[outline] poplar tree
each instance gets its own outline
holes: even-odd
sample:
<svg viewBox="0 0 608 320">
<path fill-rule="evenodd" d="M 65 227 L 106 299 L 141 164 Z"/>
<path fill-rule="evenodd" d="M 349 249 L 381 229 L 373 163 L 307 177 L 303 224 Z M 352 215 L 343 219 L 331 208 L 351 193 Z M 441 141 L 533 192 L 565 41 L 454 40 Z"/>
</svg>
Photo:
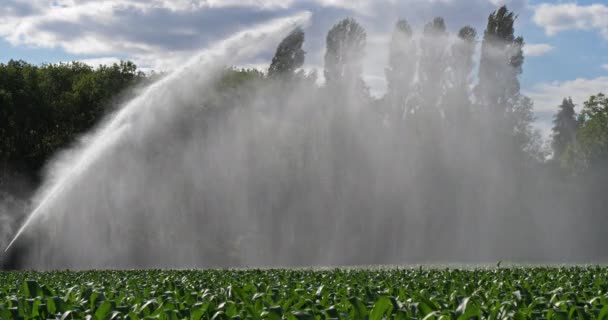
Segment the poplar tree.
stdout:
<svg viewBox="0 0 608 320">
<path fill-rule="evenodd" d="M 514 13 L 509 11 L 506 6 L 502 6 L 488 17 L 487 25 L 482 43 L 479 71 L 479 83 L 477 87 L 477 96 L 480 103 L 488 108 L 496 108 L 504 113 L 512 111 L 520 97 L 520 85 L 518 77 L 521 73 L 524 60 L 523 51 L 523 37 L 514 37 L 514 23 L 517 17 Z"/>
<path fill-rule="evenodd" d="M 554 123 L 554 127 L 552 129 L 553 135 L 552 146 L 554 154 L 554 159 L 560 159 L 570 144 L 571 145 L 575 141 L 577 126 L 576 112 L 574 111 L 575 106 L 571 98 L 564 98 L 562 103 L 559 107 L 559 110 L 555 116 L 553 123 Z"/>
<path fill-rule="evenodd" d="M 438 103 L 445 93 L 445 87 L 447 64 L 446 58 L 447 48 L 447 36 L 446 25 L 442 17 L 436 17 L 433 21 L 425 25 L 422 39 L 420 45 L 420 54 L 418 75 L 419 79 L 419 91 L 422 107 L 429 112 L 438 107 Z"/>
<path fill-rule="evenodd" d="M 268 76 L 272 78 L 281 75 L 293 75 L 294 71 L 302 66 L 304 62 L 306 52 L 301 48 L 305 40 L 305 34 L 299 26 L 291 32 L 288 36 L 284 38 L 277 48 L 268 71 Z"/>
<path fill-rule="evenodd" d="M 412 88 L 412 84 L 416 73 L 416 43 L 412 40 L 413 35 L 412 30 L 409 24 L 406 20 L 399 20 L 396 24 L 392 35 L 389 52 L 389 65 L 385 71 L 387 83 L 387 97 L 389 105 L 399 114 L 403 114 L 403 112 L 406 108 L 407 99 Z"/>
<path fill-rule="evenodd" d="M 325 67 L 324 73 L 327 85 L 334 88 L 339 87 L 357 87 L 364 86 L 361 78 L 362 68 L 362 59 L 364 55 L 366 40 L 366 33 L 362 26 L 353 18 L 348 18 L 341 21 L 337 24 L 328 32 L 326 40 Z"/>
<path fill-rule="evenodd" d="M 469 118 L 470 108 L 470 94 L 471 76 L 474 64 L 473 58 L 476 46 L 476 33 L 475 29 L 469 26 L 462 27 L 458 34 L 458 38 L 451 48 L 451 54 L 450 58 L 451 64 L 451 68 L 449 88 L 444 108 L 449 119 L 462 125 L 464 120 Z"/>
</svg>

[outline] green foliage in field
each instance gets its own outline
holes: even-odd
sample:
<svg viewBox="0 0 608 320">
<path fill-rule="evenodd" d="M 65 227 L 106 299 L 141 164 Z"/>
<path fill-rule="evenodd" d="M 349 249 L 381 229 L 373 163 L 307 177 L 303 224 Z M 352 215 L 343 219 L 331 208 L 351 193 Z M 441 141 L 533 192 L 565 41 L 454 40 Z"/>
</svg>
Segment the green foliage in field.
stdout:
<svg viewBox="0 0 608 320">
<path fill-rule="evenodd" d="M 302 270 L 198 271 L 130 271 L 23 273 L 0 273 L 0 319 L 274 319 L 455 319 L 608 319 L 608 267 L 575 268 L 510 268 L 466 270 L 450 269 L 335 270 L 321 271 Z"/>
</svg>

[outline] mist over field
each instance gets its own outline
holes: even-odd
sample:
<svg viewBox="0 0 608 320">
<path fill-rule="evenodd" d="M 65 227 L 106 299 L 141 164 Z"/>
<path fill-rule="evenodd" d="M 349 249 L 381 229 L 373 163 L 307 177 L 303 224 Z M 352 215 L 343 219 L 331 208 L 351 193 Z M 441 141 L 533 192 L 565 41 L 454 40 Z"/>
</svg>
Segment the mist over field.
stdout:
<svg viewBox="0 0 608 320">
<path fill-rule="evenodd" d="M 1 244 L 14 267 L 39 269 L 249 267 L 443 263 L 492 263 L 500 260 L 525 263 L 577 263 L 605 261 L 606 200 L 596 194 L 606 181 L 603 167 L 591 172 L 597 158 L 567 136 L 552 145 L 552 151 L 533 126 L 533 101 L 521 93 L 519 78 L 524 69 L 523 38 L 514 37 L 514 14 L 503 7 L 490 15 L 485 33 L 464 25 L 457 33 L 448 33 L 444 19 L 437 18 L 423 26 L 411 26 L 403 19 L 396 23 L 387 52 L 389 63 L 385 70 L 388 89 L 382 97 L 373 97 L 361 74 L 367 39 L 363 26 L 353 19 L 342 19 L 327 34 L 323 76 L 306 70 L 306 53 L 302 50 L 310 12 L 273 20 L 236 34 L 209 47 L 180 68 L 149 85 L 142 93 L 110 114 L 96 128 L 53 158 L 29 207 L 0 198 Z M 266 73 L 228 68 L 270 47 L 278 47 Z M 9 211 L 27 213 L 19 220 Z"/>
</svg>

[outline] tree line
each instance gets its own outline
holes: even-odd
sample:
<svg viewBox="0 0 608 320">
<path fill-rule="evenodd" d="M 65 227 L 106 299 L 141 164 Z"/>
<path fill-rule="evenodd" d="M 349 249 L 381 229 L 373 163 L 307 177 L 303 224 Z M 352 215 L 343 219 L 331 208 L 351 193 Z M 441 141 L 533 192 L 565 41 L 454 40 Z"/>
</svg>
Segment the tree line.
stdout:
<svg viewBox="0 0 608 320">
<path fill-rule="evenodd" d="M 16 179 L 26 180 L 35 184 L 39 179 L 41 171 L 45 164 L 56 152 L 65 148 L 75 141 L 78 137 L 92 128 L 122 99 L 126 89 L 132 87 L 146 78 L 143 72 L 137 70 L 135 64 L 128 62 L 95 68 L 78 62 L 55 64 L 49 64 L 38 66 L 17 59 L 0 64 L 0 187 L 10 188 L 9 184 Z"/>
</svg>

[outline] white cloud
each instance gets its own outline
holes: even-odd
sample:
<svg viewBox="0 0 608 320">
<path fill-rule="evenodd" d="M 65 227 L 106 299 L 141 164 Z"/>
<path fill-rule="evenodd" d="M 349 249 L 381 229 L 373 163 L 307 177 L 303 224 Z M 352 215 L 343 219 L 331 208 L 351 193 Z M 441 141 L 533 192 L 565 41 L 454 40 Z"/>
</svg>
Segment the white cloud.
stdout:
<svg viewBox="0 0 608 320">
<path fill-rule="evenodd" d="M 105 65 L 107 66 L 115 64 L 113 63 L 118 63 L 122 60 L 116 57 L 102 57 L 100 58 L 94 58 L 77 60 L 80 62 L 88 65 L 95 68 L 100 66 L 101 65 Z"/>
<path fill-rule="evenodd" d="M 562 31 L 575 30 L 597 30 L 606 38 L 608 38 L 608 6 L 602 4 L 580 5 L 576 3 L 570 3 L 552 4 L 544 3 L 535 7 L 535 11 L 533 19 L 536 24 L 544 28 L 547 35 L 554 35 Z"/>
<path fill-rule="evenodd" d="M 268 1 L 256 0 L 114 0 L 57 0 L 52 2 L 44 0 L 2 0 L 3 4 L 0 8 L 0 36 L 13 45 L 47 48 L 60 48 L 69 53 L 84 56 L 121 56 L 134 61 L 141 66 L 164 70 L 173 68 L 212 42 L 222 39 L 235 32 L 262 22 L 283 16 L 291 16 L 295 10 L 279 14 L 272 11 L 282 9 L 293 1 L 273 0 Z"/>
<path fill-rule="evenodd" d="M 608 94 L 608 77 L 600 77 L 592 79 L 580 78 L 574 80 L 564 81 L 557 81 L 546 83 L 541 83 L 536 85 L 530 90 L 525 91 L 525 94 L 534 100 L 535 104 L 535 110 L 539 112 L 554 112 L 565 97 L 572 97 L 573 101 L 579 106 L 592 95 L 602 92 Z"/>
<path fill-rule="evenodd" d="M 95 28 L 108 27 L 119 21 L 115 14 L 121 10 L 141 10 L 141 4 L 135 1 L 131 4 L 124 1 L 114 1 L 84 2 L 76 4 L 72 1 L 63 0 L 52 4 L 43 5 L 41 1 L 33 1 L 30 14 L 25 16 L 3 16 L 3 21 L 0 25 L 0 34 L 6 38 L 12 45 L 28 45 L 38 47 L 62 47 L 68 52 L 78 54 L 104 54 L 122 51 L 130 52 L 151 49 L 146 43 L 128 42 L 121 41 L 120 34 L 115 34 L 96 32 Z"/>
<path fill-rule="evenodd" d="M 543 43 L 535 44 L 528 44 L 528 43 L 524 45 L 523 50 L 525 56 L 530 57 L 536 57 L 541 56 L 553 50 L 555 48 L 554 47 L 548 44 Z"/>
<path fill-rule="evenodd" d="M 295 0 L 208 0 L 204 2 L 210 7 L 255 7 L 261 9 L 289 8 L 293 4 Z"/>
<path fill-rule="evenodd" d="M 601 67 L 606 70 L 608 70 L 608 64 L 603 64 Z"/>
<path fill-rule="evenodd" d="M 368 0 L 315 0 L 315 2 L 322 6 L 327 7 L 334 7 L 343 8 L 355 11 L 361 14 L 369 14 L 375 2 Z M 394 4 L 394 1 L 390 0 L 388 1 L 384 1 L 385 3 Z M 382 2 L 381 0 L 376 2 Z"/>
</svg>

